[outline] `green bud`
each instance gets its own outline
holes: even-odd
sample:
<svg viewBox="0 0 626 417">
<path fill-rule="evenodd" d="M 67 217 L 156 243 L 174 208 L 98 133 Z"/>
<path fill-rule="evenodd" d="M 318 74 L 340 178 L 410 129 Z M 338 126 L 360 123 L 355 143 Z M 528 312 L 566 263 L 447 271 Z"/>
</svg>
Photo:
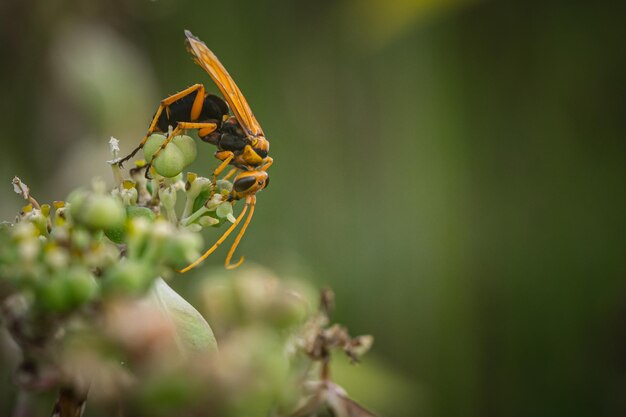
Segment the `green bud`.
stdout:
<svg viewBox="0 0 626 417">
<path fill-rule="evenodd" d="M 130 206 L 126 208 L 127 215 L 129 219 L 133 219 L 141 217 L 145 218 L 151 221 L 155 220 L 156 216 L 154 212 L 150 209 L 146 207 Z"/>
<path fill-rule="evenodd" d="M 89 301 L 95 297 L 98 292 L 98 284 L 93 275 L 86 269 L 78 267 L 74 267 L 65 272 L 65 277 L 66 289 L 71 308 L 77 307 Z"/>
<path fill-rule="evenodd" d="M 74 228 L 71 235 L 73 245 L 81 249 L 86 249 L 91 243 L 91 237 L 89 233 L 85 230 L 81 228 Z"/>
<path fill-rule="evenodd" d="M 149 240 L 151 227 L 152 227 L 152 222 L 143 217 L 136 217 L 136 218 L 129 220 L 127 227 L 127 236 L 126 240 L 127 246 L 127 257 L 140 257 L 146 249 Z"/>
<path fill-rule="evenodd" d="M 185 157 L 181 151 L 175 146 L 168 146 L 162 150 L 153 163 L 154 168 L 158 174 L 164 177 L 169 178 L 175 177 L 181 173 L 185 166 Z"/>
<path fill-rule="evenodd" d="M 144 158 L 147 162 L 151 161 L 154 154 L 166 140 L 166 136 L 159 134 L 153 134 L 149 136 L 143 148 Z"/>
<path fill-rule="evenodd" d="M 217 206 L 216 211 L 217 216 L 221 218 L 226 218 L 233 215 L 233 205 L 225 202 Z"/>
<path fill-rule="evenodd" d="M 69 211 L 71 218 L 75 220 L 79 218 L 89 194 L 85 189 L 79 188 L 70 193 L 67 200 L 69 204 Z"/>
<path fill-rule="evenodd" d="M 93 298 L 97 293 L 98 289 L 98 285 L 96 281 L 89 271 L 81 267 L 73 267 L 66 270 L 62 270 L 49 277 L 37 287 L 35 293 L 37 301 L 37 305 L 44 310 L 58 313 L 68 311 L 77 308 Z"/>
<path fill-rule="evenodd" d="M 66 290 L 65 282 L 60 277 L 49 277 L 49 279 L 42 283 L 37 287 L 35 292 L 36 302 L 36 306 L 46 311 L 61 312 L 68 310 L 70 302 L 69 299 L 69 294 Z"/>
<path fill-rule="evenodd" d="M 200 256 L 200 250 L 202 247 L 202 240 L 199 234 L 191 233 L 185 233 L 180 231 L 168 239 L 165 243 L 163 252 L 164 256 L 163 260 L 166 265 L 176 269 L 182 269 Z"/>
<path fill-rule="evenodd" d="M 107 195 L 91 194 L 83 204 L 82 208 L 75 219 L 82 224 L 93 230 L 106 229 L 110 229 L 122 226 L 125 220 L 125 212 L 124 207 L 120 201 L 111 196 Z"/>
<path fill-rule="evenodd" d="M 182 153 L 185 159 L 185 167 L 191 164 L 196 158 L 197 154 L 197 150 L 195 141 L 189 136 L 185 135 L 180 135 L 182 136 L 177 136 L 172 139 L 172 144 L 178 147 Z"/>
<path fill-rule="evenodd" d="M 177 193 L 175 187 L 167 187 L 165 188 L 159 189 L 159 198 L 164 208 L 168 210 L 174 209 L 176 203 Z"/>
<path fill-rule="evenodd" d="M 108 294 L 135 296 L 144 293 L 149 287 L 155 277 L 153 269 L 148 263 L 130 259 L 125 259 L 107 270 L 102 281 L 103 291 Z"/>
<path fill-rule="evenodd" d="M 202 217 L 197 220 L 197 224 L 198 224 L 203 227 L 209 227 L 214 226 L 220 223 L 220 220 L 209 215 L 207 215 Z"/>
</svg>

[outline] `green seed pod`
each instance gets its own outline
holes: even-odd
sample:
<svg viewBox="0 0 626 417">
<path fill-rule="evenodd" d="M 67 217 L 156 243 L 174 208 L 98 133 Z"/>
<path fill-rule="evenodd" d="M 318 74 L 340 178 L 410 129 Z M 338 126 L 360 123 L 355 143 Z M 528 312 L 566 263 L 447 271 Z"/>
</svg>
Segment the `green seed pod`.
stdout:
<svg viewBox="0 0 626 417">
<path fill-rule="evenodd" d="M 155 213 L 150 209 L 146 207 L 132 206 L 125 208 L 129 219 L 133 219 L 135 218 L 142 217 L 147 219 L 151 221 L 155 219 L 156 217 Z"/>
<path fill-rule="evenodd" d="M 185 166 L 185 162 L 186 160 L 184 155 L 178 147 L 174 146 L 168 146 L 163 149 L 155 159 L 153 163 L 153 166 L 157 173 L 162 176 L 168 178 L 174 177 L 181 173 Z"/>
<path fill-rule="evenodd" d="M 148 139 L 143 149 L 145 160 L 152 163 L 154 168 L 159 175 L 168 178 L 174 177 L 181 173 L 184 168 L 194 161 L 197 155 L 197 151 L 195 142 L 191 137 L 184 135 L 174 137 L 170 143 L 164 148 L 160 152 L 154 161 L 152 161 L 154 155 L 165 141 L 166 137 L 160 134 L 153 134 Z"/>
<path fill-rule="evenodd" d="M 189 136 L 185 135 L 180 135 L 182 136 L 177 136 L 172 139 L 172 144 L 178 147 L 182 153 L 185 159 L 185 167 L 191 164 L 196 158 L 197 154 L 197 150 L 195 141 Z"/>
<path fill-rule="evenodd" d="M 159 134 L 152 134 L 147 140 L 143 148 L 144 158 L 147 162 L 151 162 L 153 156 L 160 147 L 166 140 L 166 136 Z"/>
</svg>

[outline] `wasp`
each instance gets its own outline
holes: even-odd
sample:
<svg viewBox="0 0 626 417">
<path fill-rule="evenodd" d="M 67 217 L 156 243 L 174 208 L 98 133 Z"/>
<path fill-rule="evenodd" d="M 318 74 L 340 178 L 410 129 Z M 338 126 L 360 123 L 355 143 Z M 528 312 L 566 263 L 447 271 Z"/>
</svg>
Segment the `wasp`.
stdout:
<svg viewBox="0 0 626 417">
<path fill-rule="evenodd" d="M 212 246 L 197 260 L 179 272 L 184 273 L 198 265 L 218 248 L 241 222 L 248 211 L 248 215 L 225 260 L 226 269 L 234 269 L 244 261 L 242 256 L 236 264 L 231 264 L 231 259 L 253 216 L 256 202 L 256 193 L 268 186 L 270 177 L 266 171 L 273 164 L 273 159 L 268 156 L 269 142 L 240 90 L 219 60 L 206 44 L 189 31 L 185 31 L 187 49 L 193 57 L 195 62 L 207 72 L 222 94 L 224 99 L 206 92 L 204 85 L 196 84 L 162 100 L 142 141 L 128 156 L 119 161 L 120 165 L 135 155 L 144 145 L 150 135 L 156 132 L 169 132 L 165 141 L 153 156 L 153 161 L 175 136 L 188 129 L 196 129 L 201 140 L 215 145 L 217 149 L 214 155 L 221 163 L 213 172 L 213 185 L 217 183 L 217 178 L 229 165 L 234 168 L 223 178 L 228 178 L 238 172 L 233 182 L 233 188 L 226 198 L 227 203 L 245 199 L 244 208 L 235 221 Z M 234 116 L 230 116 L 229 109 L 233 112 Z"/>
</svg>

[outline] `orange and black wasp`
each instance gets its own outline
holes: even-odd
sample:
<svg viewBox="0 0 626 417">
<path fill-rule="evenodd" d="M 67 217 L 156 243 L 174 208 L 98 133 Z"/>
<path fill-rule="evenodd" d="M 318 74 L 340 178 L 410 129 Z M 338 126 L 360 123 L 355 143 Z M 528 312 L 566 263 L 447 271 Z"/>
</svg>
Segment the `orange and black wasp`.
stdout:
<svg viewBox="0 0 626 417">
<path fill-rule="evenodd" d="M 232 202 L 245 198 L 245 206 L 235 221 L 214 244 L 197 260 L 179 272 L 186 272 L 198 265 L 218 248 L 227 238 L 242 220 L 249 208 L 249 213 L 226 258 L 225 267 L 232 270 L 242 264 L 244 257 L 234 264 L 229 263 L 253 216 L 257 192 L 265 188 L 269 183 L 269 177 L 266 171 L 273 164 L 273 159 L 268 156 L 269 143 L 243 95 L 227 71 L 212 51 L 198 38 L 189 31 L 185 31 L 187 49 L 193 55 L 195 62 L 207 72 L 224 97 L 225 101 L 215 95 L 206 93 L 205 87 L 201 84 L 196 84 L 161 101 L 144 138 L 133 152 L 119 162 L 121 164 L 136 154 L 144 145 L 150 135 L 156 132 L 169 132 L 166 140 L 153 156 L 153 161 L 161 150 L 176 136 L 188 129 L 197 129 L 199 137 L 204 141 L 218 146 L 214 156 L 223 162 L 213 171 L 213 184 L 215 185 L 218 176 L 230 165 L 234 167 L 225 179 L 238 172 L 233 182 L 233 187 L 225 201 Z M 234 115 L 229 117 L 229 106 Z"/>
</svg>

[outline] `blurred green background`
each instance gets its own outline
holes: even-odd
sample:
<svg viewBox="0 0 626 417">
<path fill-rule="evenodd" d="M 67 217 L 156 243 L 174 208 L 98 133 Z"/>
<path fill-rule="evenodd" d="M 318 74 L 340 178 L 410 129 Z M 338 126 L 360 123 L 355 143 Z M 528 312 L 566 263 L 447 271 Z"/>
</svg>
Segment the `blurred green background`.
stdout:
<svg viewBox="0 0 626 417">
<path fill-rule="evenodd" d="M 372 333 L 376 339 L 372 354 L 342 382 L 357 399 L 386 416 L 577 416 L 626 414 L 626 140 L 626 27 L 621 2 L 545 1 L 326 0 L 312 1 L 279 0 L 219 1 L 183 0 L 1 0 L 0 5 L 0 137 L 1 218 L 11 220 L 22 202 L 11 190 L 10 178 L 20 175 L 40 201 L 63 199 L 72 188 L 100 175 L 110 181 L 108 138 L 115 135 L 127 152 L 140 140 L 160 99 L 199 81 L 216 91 L 208 76 L 192 62 L 183 45 L 183 29 L 189 29 L 215 51 L 245 94 L 272 145 L 271 187 L 258 195 L 258 210 L 238 252 L 284 276 L 301 276 L 336 290 L 338 319 L 355 334 Z M 0 413 L 7 415 L 11 400 L 10 375 L 13 364 L 5 362 L 1 375 Z M 203 154 L 193 169 L 206 175 L 216 166 L 211 145 L 199 144 Z M 185 276 L 172 284 L 184 293 L 194 278 Z M 208 259 L 209 265 L 220 266 L 227 248 Z"/>
</svg>

